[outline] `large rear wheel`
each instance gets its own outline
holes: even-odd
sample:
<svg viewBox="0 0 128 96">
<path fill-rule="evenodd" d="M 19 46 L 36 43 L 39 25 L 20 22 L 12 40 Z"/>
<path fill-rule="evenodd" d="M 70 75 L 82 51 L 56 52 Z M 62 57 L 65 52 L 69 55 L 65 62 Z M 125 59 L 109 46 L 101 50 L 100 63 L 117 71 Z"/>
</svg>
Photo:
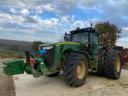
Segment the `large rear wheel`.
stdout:
<svg viewBox="0 0 128 96">
<path fill-rule="evenodd" d="M 104 64 L 104 59 L 106 52 L 106 50 L 105 49 L 101 49 L 100 51 L 99 49 L 98 56 L 98 68 L 96 74 L 100 76 L 104 76 L 103 66 Z"/>
<path fill-rule="evenodd" d="M 88 65 L 86 57 L 82 54 L 74 52 L 70 54 L 65 58 L 64 63 L 62 66 L 64 67 L 62 67 L 63 69 L 63 73 L 65 81 L 71 86 L 78 87 L 84 84 L 86 80 L 88 72 Z"/>
<path fill-rule="evenodd" d="M 119 79 L 121 72 L 121 59 L 119 53 L 120 52 L 114 51 L 110 52 L 105 56 L 104 68 L 104 72 L 106 76 L 106 77 L 114 79 Z"/>
</svg>

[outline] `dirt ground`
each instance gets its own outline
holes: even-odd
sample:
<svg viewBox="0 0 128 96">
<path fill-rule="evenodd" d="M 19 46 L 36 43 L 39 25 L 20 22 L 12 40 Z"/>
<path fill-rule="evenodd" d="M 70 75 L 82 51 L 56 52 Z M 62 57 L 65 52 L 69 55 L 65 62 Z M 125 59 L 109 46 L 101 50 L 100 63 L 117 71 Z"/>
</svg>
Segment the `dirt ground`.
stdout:
<svg viewBox="0 0 128 96">
<path fill-rule="evenodd" d="M 15 86 L 16 96 L 128 96 L 128 69 L 123 69 L 121 75 L 120 79 L 118 80 L 114 80 L 108 79 L 104 77 L 100 77 L 92 75 L 88 75 L 88 77 L 86 83 L 82 87 L 76 88 L 71 87 L 66 84 L 63 79 L 62 76 L 50 77 L 43 76 L 39 78 L 34 78 L 30 75 L 25 74 L 17 75 L 13 77 Z"/>
<path fill-rule="evenodd" d="M 10 77 L 5 75 L 4 73 L 3 75 L 3 69 L 2 71 L 3 65 L 1 64 L 2 60 L 0 60 L 0 96 L 16 96 L 14 82 L 13 78 L 11 75 Z"/>
</svg>

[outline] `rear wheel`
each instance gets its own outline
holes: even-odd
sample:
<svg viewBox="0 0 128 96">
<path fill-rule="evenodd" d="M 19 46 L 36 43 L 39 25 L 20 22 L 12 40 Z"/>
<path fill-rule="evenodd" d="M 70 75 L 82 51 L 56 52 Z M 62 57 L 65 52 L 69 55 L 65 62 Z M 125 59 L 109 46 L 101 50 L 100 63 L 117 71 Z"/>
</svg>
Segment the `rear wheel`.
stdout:
<svg viewBox="0 0 128 96">
<path fill-rule="evenodd" d="M 108 56 L 105 56 L 104 68 L 104 72 L 106 76 L 106 77 L 114 79 L 119 79 L 121 71 L 121 59 L 119 53 L 116 51 L 112 51 L 110 54 L 110 52 L 106 55 Z"/>
<path fill-rule="evenodd" d="M 63 70 L 63 73 L 65 81 L 71 86 L 78 87 L 84 84 L 86 80 L 88 72 L 88 66 L 86 58 L 83 54 L 77 53 L 72 53 L 66 57 L 64 61 L 64 64 L 62 65 L 63 67 L 62 66 Z"/>
<path fill-rule="evenodd" d="M 104 59 L 106 52 L 106 50 L 105 49 L 101 49 L 98 54 L 99 58 L 98 56 L 98 69 L 96 73 L 97 75 L 102 76 L 104 75 L 103 67 L 104 63 Z"/>
</svg>

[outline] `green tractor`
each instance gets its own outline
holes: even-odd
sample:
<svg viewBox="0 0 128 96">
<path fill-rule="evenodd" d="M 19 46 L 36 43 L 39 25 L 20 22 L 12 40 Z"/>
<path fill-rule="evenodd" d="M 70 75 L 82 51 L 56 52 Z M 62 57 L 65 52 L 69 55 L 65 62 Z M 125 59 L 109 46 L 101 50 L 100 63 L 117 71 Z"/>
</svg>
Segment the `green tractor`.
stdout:
<svg viewBox="0 0 128 96">
<path fill-rule="evenodd" d="M 115 79 L 119 79 L 121 71 L 121 67 L 120 52 L 108 47 L 108 43 L 104 44 L 104 46 L 100 46 L 100 42 L 98 40 L 99 33 L 93 28 L 82 28 L 84 29 L 75 30 L 70 32 L 69 36 L 70 38 L 69 39 L 70 41 L 51 44 L 44 44 L 39 46 L 39 51 L 41 55 L 40 57 L 35 57 L 28 51 L 25 52 L 26 56 L 26 61 L 22 60 L 18 60 L 5 61 L 3 64 L 7 65 L 4 69 L 4 73 L 10 76 L 13 75 L 22 74 L 25 72 L 32 75 L 37 78 L 43 75 L 50 76 L 54 76 L 58 74 L 59 73 L 63 74 L 64 79 L 69 85 L 74 87 L 78 87 L 84 84 L 87 78 L 88 72 L 91 72 L 96 74 L 105 76 L 109 78 Z"/>
</svg>

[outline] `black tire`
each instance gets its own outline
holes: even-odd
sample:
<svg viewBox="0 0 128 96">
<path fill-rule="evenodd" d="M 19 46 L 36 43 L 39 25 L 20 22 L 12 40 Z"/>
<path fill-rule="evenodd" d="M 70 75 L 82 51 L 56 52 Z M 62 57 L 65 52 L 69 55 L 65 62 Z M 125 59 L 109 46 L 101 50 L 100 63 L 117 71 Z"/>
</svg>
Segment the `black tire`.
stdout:
<svg viewBox="0 0 128 96">
<path fill-rule="evenodd" d="M 112 50 L 113 51 L 109 52 L 108 53 L 105 57 L 104 68 L 104 72 L 106 77 L 114 79 L 119 79 L 120 78 L 121 70 L 121 60 L 119 52 Z M 118 62 L 118 64 L 116 60 L 120 60 Z"/>
<path fill-rule="evenodd" d="M 103 76 L 104 76 L 104 72 L 103 68 L 105 55 L 106 54 L 106 50 L 105 49 L 101 49 L 98 53 L 98 57 L 99 55 L 98 60 L 98 69 L 96 73 L 96 75 Z"/>
<path fill-rule="evenodd" d="M 76 87 L 78 87 L 84 84 L 86 80 L 88 73 L 88 65 L 86 57 L 82 54 L 74 52 L 71 53 L 65 58 L 64 63 L 62 66 L 63 70 L 62 68 L 64 78 L 67 83 L 71 86 Z M 82 66 L 80 72 L 81 72 L 80 74 L 83 73 L 82 75 L 84 76 L 81 78 L 79 78 L 78 74 L 80 73 L 76 73 L 78 72 L 77 69 L 78 71 L 78 66 L 80 63 L 81 62 L 85 62 L 81 64 L 85 66 L 83 68 Z M 86 70 L 82 72 L 82 71 L 81 70 L 84 70 L 84 69 Z"/>
<path fill-rule="evenodd" d="M 123 47 L 121 46 L 114 46 L 113 49 L 115 50 L 122 51 L 123 49 Z"/>
<path fill-rule="evenodd" d="M 56 73 L 48 75 L 46 76 L 50 77 L 53 77 L 58 76 L 59 72 L 56 72 Z"/>
</svg>

